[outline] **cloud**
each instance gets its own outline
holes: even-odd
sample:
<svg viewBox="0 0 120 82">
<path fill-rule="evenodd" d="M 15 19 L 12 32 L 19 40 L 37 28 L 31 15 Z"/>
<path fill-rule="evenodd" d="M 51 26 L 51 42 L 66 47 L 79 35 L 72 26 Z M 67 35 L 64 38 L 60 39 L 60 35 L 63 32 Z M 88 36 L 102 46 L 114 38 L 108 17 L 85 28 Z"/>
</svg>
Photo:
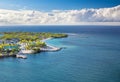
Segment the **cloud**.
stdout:
<svg viewBox="0 0 120 82">
<path fill-rule="evenodd" d="M 118 22 L 115 24 L 119 24 L 120 20 L 120 5 L 115 7 L 109 8 L 92 9 L 70 10 L 53 10 L 49 12 L 36 11 L 32 10 L 12 10 L 0 9 L 0 25 L 9 25 L 20 24 L 31 25 L 48 24 L 90 24 L 88 23 L 94 24 L 98 22 L 103 23 L 107 23 L 108 25 L 108 22 Z"/>
</svg>

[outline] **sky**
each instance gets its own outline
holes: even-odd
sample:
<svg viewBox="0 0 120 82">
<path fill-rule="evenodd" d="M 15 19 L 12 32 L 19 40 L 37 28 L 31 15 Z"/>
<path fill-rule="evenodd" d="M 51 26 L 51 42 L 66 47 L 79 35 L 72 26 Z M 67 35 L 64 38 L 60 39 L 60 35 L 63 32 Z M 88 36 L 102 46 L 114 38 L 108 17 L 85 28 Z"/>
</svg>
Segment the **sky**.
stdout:
<svg viewBox="0 0 120 82">
<path fill-rule="evenodd" d="M 90 24 L 95 24 L 95 22 L 101 22 L 98 24 L 104 23 L 110 24 L 107 22 L 111 22 L 114 24 L 120 24 L 120 0 L 0 0 L 0 25 L 13 24 L 31 24 L 35 25 L 44 24 L 87 24 L 92 23 Z"/>
<path fill-rule="evenodd" d="M 70 10 L 75 9 L 90 8 L 100 8 L 113 7 L 119 5 L 120 5 L 120 0 L 0 0 L 0 8 L 9 9 L 23 9 L 27 8 L 25 9 L 40 10 L 46 11 L 53 10 Z"/>
</svg>

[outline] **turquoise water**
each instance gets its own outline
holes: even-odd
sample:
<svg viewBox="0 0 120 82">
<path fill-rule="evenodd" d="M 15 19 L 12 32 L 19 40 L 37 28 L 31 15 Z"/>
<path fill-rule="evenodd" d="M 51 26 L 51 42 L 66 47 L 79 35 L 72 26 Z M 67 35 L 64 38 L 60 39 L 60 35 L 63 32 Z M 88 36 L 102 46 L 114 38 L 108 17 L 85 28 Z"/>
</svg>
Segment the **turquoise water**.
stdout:
<svg viewBox="0 0 120 82">
<path fill-rule="evenodd" d="M 18 49 L 18 46 L 5 46 L 4 49 Z"/>
<path fill-rule="evenodd" d="M 78 31 L 80 32 L 73 31 L 72 28 L 68 30 L 69 29 L 64 30 L 63 32 L 70 32 L 75 34 L 70 34 L 68 38 L 57 39 L 53 39 L 46 41 L 48 44 L 60 47 L 66 47 L 60 51 L 56 52 L 44 52 L 34 55 L 28 55 L 28 59 L 24 60 L 25 59 L 9 58 L 0 59 L 0 82 L 120 82 L 120 37 L 119 39 L 120 33 L 120 28 L 114 27 L 110 27 L 110 29 L 106 29 L 100 28 L 97 30 L 95 26 L 95 29 L 88 30 L 82 29 L 80 26 L 81 30 Z M 34 28 L 31 28 L 31 31 L 35 31 Z M 51 32 L 55 32 L 55 29 L 54 31 L 50 30 Z M 27 29 L 24 26 L 24 30 Z M 61 31 L 62 32 L 62 30 L 58 30 L 56 31 Z M 40 26 L 39 29 L 41 31 Z M 118 28 L 117 29 L 117 30 L 114 29 Z M 48 31 L 47 28 L 46 31 Z M 39 27 L 35 28 L 36 29 Z"/>
</svg>

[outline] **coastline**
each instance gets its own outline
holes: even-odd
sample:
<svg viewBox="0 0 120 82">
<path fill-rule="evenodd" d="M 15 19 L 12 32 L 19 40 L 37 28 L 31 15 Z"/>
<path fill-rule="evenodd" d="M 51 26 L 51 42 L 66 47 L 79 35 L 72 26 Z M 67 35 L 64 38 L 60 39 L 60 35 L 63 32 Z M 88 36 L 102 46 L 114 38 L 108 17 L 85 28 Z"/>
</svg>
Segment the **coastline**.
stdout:
<svg viewBox="0 0 120 82">
<path fill-rule="evenodd" d="M 52 37 L 50 38 L 43 39 L 40 41 L 44 42 L 48 40 L 54 39 Z"/>
<path fill-rule="evenodd" d="M 18 58 L 27 59 L 27 55 L 26 57 L 27 54 L 31 54 L 35 52 L 32 50 L 20 50 L 17 54 L 7 55 L 2 54 L 1 53 L 0 58 L 7 57 L 14 57 Z M 41 52 L 53 52 L 61 50 L 62 48 L 57 47 L 49 45 L 46 43 L 46 46 L 41 48 L 40 49 Z M 44 42 L 48 40 L 52 39 L 54 38 L 52 38 L 47 38 L 40 41 Z M 22 44 L 22 46 L 23 46 L 23 45 Z M 25 45 L 24 46 L 25 48 Z M 22 49 L 22 48 L 21 47 L 21 49 Z"/>
<path fill-rule="evenodd" d="M 61 50 L 62 48 L 57 47 L 49 45 L 46 43 L 46 47 L 40 48 L 41 51 L 46 52 L 53 52 Z M 54 38 L 45 38 L 47 39 L 43 39 L 42 42 L 46 42 L 45 41 L 53 39 Z"/>
<path fill-rule="evenodd" d="M 40 47 L 40 51 L 45 52 L 53 52 L 61 50 L 62 48 L 57 47 L 50 45 L 49 46 L 46 42 L 46 46 L 41 48 Z M 31 54 L 35 51 L 31 50 L 22 50 L 18 53 L 27 54 Z M 47 38 L 40 41 L 44 42 L 45 42 L 45 41 L 53 39 L 54 38 Z"/>
<path fill-rule="evenodd" d="M 0 44 L 0 48 L 2 51 L 0 57 L 2 57 L 7 56 L 3 53 L 6 53 L 8 57 L 9 53 L 10 55 L 10 57 L 14 55 L 15 57 L 19 58 L 23 58 L 23 59 L 27 57 L 24 55 L 30 54 L 34 54 L 42 52 L 53 52 L 61 50 L 62 48 L 57 47 L 47 44 L 47 42 L 45 41 L 50 40 L 54 38 L 56 39 L 57 38 L 63 38 L 68 36 L 67 34 L 59 33 L 44 33 L 40 32 L 36 33 L 30 32 L 2 32 L 4 33 L 1 33 L 5 35 L 1 37 Z M 28 37 L 25 37 L 26 36 Z"/>
</svg>

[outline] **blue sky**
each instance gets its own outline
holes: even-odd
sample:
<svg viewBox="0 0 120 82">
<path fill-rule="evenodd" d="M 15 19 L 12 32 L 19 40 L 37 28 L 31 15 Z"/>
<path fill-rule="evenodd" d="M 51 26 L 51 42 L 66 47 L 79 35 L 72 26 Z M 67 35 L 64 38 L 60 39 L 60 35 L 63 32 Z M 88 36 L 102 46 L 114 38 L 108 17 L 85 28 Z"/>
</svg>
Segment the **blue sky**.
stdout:
<svg viewBox="0 0 120 82">
<path fill-rule="evenodd" d="M 116 6 L 120 4 L 120 0 L 0 0 L 0 8 L 3 9 L 16 9 L 14 10 L 19 9 L 24 9 L 39 10 L 45 11 L 54 10 L 70 10 L 86 8 L 101 8 L 108 7 L 112 7 Z"/>
<path fill-rule="evenodd" d="M 67 25 L 73 24 L 84 25 L 88 24 L 102 25 L 100 24 L 111 25 L 109 24 L 116 25 L 120 25 L 120 0 L 0 0 L 0 25 L 12 25 L 16 24 L 21 25 L 35 25 L 58 24 L 69 24 Z"/>
</svg>

